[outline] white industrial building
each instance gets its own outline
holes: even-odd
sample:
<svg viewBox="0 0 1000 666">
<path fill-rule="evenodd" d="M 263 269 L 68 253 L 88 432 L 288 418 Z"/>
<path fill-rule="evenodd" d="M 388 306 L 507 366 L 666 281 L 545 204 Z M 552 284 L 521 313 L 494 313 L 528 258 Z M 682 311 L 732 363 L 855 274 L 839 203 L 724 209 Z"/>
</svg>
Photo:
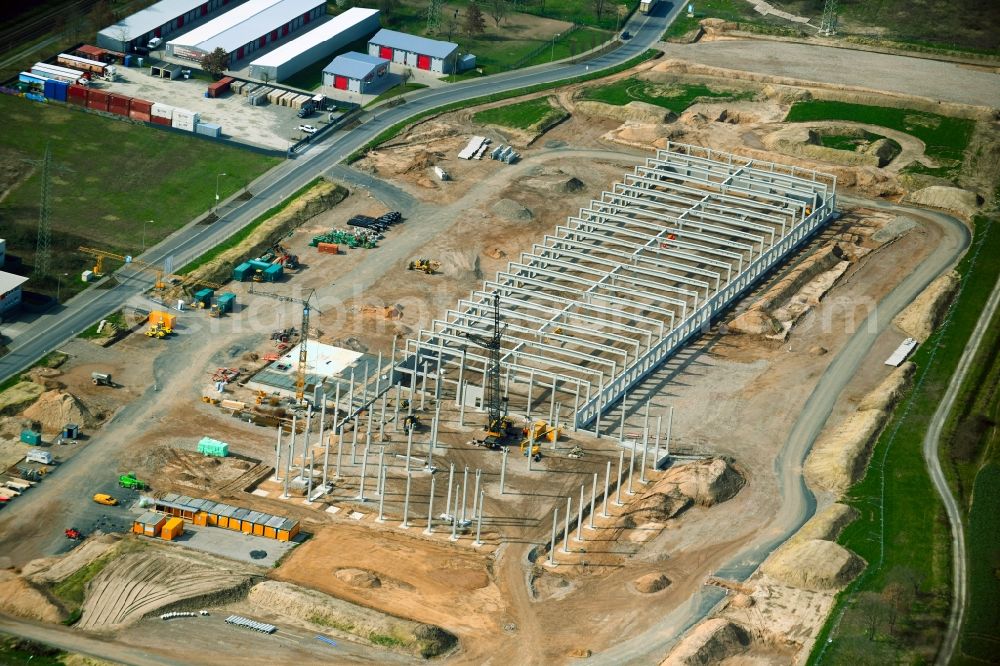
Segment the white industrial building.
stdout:
<svg viewBox="0 0 1000 666">
<path fill-rule="evenodd" d="M 101 30 L 97 35 L 97 45 L 103 48 L 128 54 L 135 47 L 145 47 L 153 38 L 163 38 L 186 29 L 199 22 L 241 4 L 244 0 L 162 0 Z"/>
<path fill-rule="evenodd" d="M 255 79 L 271 81 L 281 81 L 291 76 L 316 61 L 329 56 L 353 42 L 366 38 L 380 28 L 379 10 L 364 8 L 350 8 L 344 12 L 317 26 L 295 39 L 251 62 L 249 68 L 249 76 Z"/>
<path fill-rule="evenodd" d="M 22 286 L 29 278 L 6 272 L 0 270 L 0 317 L 11 311 L 20 305 L 22 298 Z"/>
<path fill-rule="evenodd" d="M 191 31 L 167 43 L 167 53 L 175 57 L 200 62 L 203 57 L 219 47 L 229 54 L 231 67 L 251 54 L 287 37 L 309 25 L 325 14 L 325 0 L 249 0 L 243 4 Z"/>
<path fill-rule="evenodd" d="M 382 29 L 371 38 L 368 45 L 369 55 L 383 58 L 391 62 L 437 73 L 448 74 L 455 70 L 458 51 L 458 44 L 430 39 L 386 29 Z"/>
<path fill-rule="evenodd" d="M 489 339 L 494 332 L 495 306 L 502 317 L 499 390 L 512 414 L 536 416 L 577 429 L 586 428 L 601 434 L 601 423 L 648 376 L 692 340 L 835 216 L 835 177 L 817 171 L 758 160 L 695 146 L 670 143 L 523 253 L 407 344 L 402 363 L 392 363 L 412 387 L 424 387 L 472 409 L 482 408 L 491 353 L 469 339 Z"/>
<path fill-rule="evenodd" d="M 323 69 L 323 85 L 337 89 L 363 94 L 374 94 L 382 91 L 390 80 L 388 75 L 389 67 L 389 60 L 357 52 L 349 52 L 338 56 Z"/>
</svg>

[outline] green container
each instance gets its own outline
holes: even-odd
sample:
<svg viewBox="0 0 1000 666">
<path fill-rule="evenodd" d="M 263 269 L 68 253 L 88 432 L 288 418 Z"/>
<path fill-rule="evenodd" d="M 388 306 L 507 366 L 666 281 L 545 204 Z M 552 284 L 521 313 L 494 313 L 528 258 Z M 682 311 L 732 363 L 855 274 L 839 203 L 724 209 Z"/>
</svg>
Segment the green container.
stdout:
<svg viewBox="0 0 1000 666">
<path fill-rule="evenodd" d="M 41 444 L 41 434 L 30 430 L 23 430 L 20 435 L 20 442 L 32 445 L 37 445 Z"/>
<path fill-rule="evenodd" d="M 197 451 L 203 455 L 217 457 L 227 457 L 229 445 L 225 443 L 205 436 L 198 444 Z"/>
</svg>

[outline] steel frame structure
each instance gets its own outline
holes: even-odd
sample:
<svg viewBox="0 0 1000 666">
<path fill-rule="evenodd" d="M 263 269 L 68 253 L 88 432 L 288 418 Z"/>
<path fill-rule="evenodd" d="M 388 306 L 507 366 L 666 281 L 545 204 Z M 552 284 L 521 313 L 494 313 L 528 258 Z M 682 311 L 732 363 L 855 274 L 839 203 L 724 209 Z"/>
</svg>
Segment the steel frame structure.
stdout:
<svg viewBox="0 0 1000 666">
<path fill-rule="evenodd" d="M 510 399 L 510 388 L 527 378 L 526 409 L 510 409 L 530 417 L 538 386 L 548 398 L 550 417 L 558 404 L 572 404 L 573 427 L 599 429 L 603 414 L 750 288 L 835 215 L 836 177 L 800 167 L 781 165 L 685 144 L 671 143 L 629 174 L 517 258 L 425 330 L 406 342 L 403 362 L 396 369 L 411 376 L 413 387 L 421 373 L 449 383 L 439 372 L 446 367 L 458 401 L 460 386 L 485 373 L 489 358 L 475 349 L 466 336 L 490 334 L 493 293 L 499 292 L 506 329 L 502 357 L 506 396 Z"/>
</svg>

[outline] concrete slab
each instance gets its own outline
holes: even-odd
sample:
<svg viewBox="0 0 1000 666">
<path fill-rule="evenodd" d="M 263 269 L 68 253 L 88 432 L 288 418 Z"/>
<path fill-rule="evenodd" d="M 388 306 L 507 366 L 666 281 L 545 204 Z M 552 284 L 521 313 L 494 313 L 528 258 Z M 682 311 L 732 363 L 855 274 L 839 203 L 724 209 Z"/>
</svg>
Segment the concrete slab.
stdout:
<svg viewBox="0 0 1000 666">
<path fill-rule="evenodd" d="M 267 567 L 273 566 L 279 559 L 296 546 L 297 542 L 284 542 L 264 537 L 248 535 L 243 533 L 216 527 L 201 527 L 185 523 L 183 535 L 169 543 Z M 255 559 L 249 554 L 253 551 L 261 551 L 265 553 L 264 557 Z"/>
</svg>

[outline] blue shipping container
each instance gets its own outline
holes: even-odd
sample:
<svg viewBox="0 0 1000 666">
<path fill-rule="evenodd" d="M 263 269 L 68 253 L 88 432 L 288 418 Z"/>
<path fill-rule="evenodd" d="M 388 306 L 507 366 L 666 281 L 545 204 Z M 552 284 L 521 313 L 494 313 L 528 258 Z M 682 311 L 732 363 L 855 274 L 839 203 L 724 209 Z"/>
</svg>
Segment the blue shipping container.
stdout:
<svg viewBox="0 0 1000 666">
<path fill-rule="evenodd" d="M 271 264 L 268 268 L 264 270 L 264 279 L 271 282 L 278 280 L 283 274 L 283 268 L 281 264 L 275 263 L 277 264 Z"/>
<path fill-rule="evenodd" d="M 246 280 L 251 274 L 251 266 L 249 262 L 245 262 L 235 267 L 233 274 L 233 279 L 241 282 Z"/>
<path fill-rule="evenodd" d="M 232 312 L 235 301 L 235 294 L 227 292 L 220 295 L 217 299 L 217 304 L 222 312 Z"/>
<path fill-rule="evenodd" d="M 194 293 L 194 299 L 199 302 L 207 305 L 211 298 L 214 293 L 214 290 L 209 288 L 205 288 L 198 291 Z"/>
<path fill-rule="evenodd" d="M 67 99 L 69 84 L 65 82 L 51 79 L 45 81 L 44 88 L 44 94 L 46 98 L 61 101 L 66 101 Z"/>
</svg>

